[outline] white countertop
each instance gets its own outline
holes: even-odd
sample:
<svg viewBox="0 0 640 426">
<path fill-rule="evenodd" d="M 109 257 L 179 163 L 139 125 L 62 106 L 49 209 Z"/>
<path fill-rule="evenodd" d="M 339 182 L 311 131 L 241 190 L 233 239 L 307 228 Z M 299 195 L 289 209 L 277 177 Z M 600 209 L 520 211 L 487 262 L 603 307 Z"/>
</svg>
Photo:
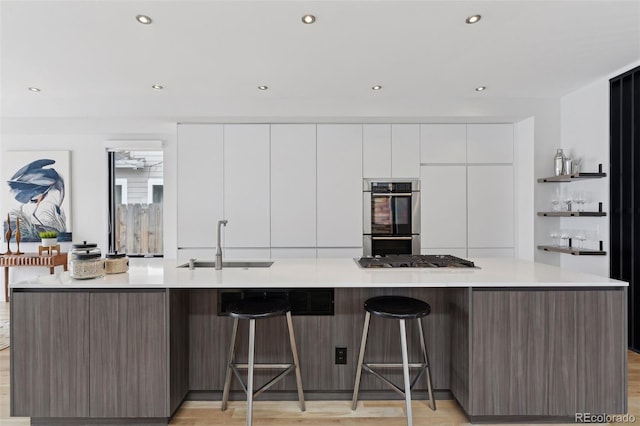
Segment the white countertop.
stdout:
<svg viewBox="0 0 640 426">
<path fill-rule="evenodd" d="M 486 258 L 472 259 L 479 268 L 468 269 L 446 268 L 418 268 L 362 269 L 351 259 L 277 259 L 271 267 L 246 269 L 229 268 L 218 271 L 212 268 L 201 268 L 194 270 L 175 267 L 179 264 L 176 260 L 132 258 L 128 273 L 114 274 L 101 278 L 79 280 L 70 278 L 68 272 L 59 271 L 52 275 L 43 275 L 34 279 L 11 284 L 11 288 L 88 289 L 111 288 L 331 288 L 417 287 L 625 287 L 628 283 L 603 277 L 566 270 L 555 266 L 512 259 L 496 258 Z"/>
</svg>

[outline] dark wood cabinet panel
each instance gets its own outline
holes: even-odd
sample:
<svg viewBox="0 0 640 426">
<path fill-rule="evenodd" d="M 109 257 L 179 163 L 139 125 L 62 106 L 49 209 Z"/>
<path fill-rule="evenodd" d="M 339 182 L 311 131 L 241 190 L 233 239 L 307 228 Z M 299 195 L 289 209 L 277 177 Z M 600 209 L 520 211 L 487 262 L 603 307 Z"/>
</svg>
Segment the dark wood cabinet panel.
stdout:
<svg viewBox="0 0 640 426">
<path fill-rule="evenodd" d="M 90 293 L 90 343 L 91 349 L 90 386 L 90 416 L 95 417 L 168 417 L 167 376 L 167 328 L 165 290 L 154 292 L 120 292 Z"/>
<path fill-rule="evenodd" d="M 470 401 L 470 329 L 470 310 L 471 292 L 469 288 L 450 289 L 449 309 L 451 325 L 451 344 L 450 390 L 462 407 L 468 412 Z"/>
<path fill-rule="evenodd" d="M 189 294 L 188 290 L 178 290 L 170 289 L 169 294 L 169 368 L 170 375 L 169 380 L 169 410 L 172 415 L 177 410 L 189 391 Z"/>
<path fill-rule="evenodd" d="M 13 293 L 11 301 L 11 324 L 12 328 L 11 359 L 12 374 L 11 381 L 11 416 L 52 417 L 85 417 L 89 415 L 89 328 L 88 324 L 89 306 L 89 294 L 83 293 L 36 292 L 38 293 Z"/>
<path fill-rule="evenodd" d="M 577 323 L 583 325 L 577 329 L 576 341 L 578 350 L 577 370 L 584 373 L 578 375 L 577 396 L 577 412 L 608 413 L 627 413 L 626 381 L 619 378 L 627 378 L 627 354 L 619 349 L 627 346 L 627 326 L 626 309 L 619 308 L 626 305 L 626 290 L 618 291 L 602 291 L 582 292 L 577 295 L 578 299 Z"/>
<path fill-rule="evenodd" d="M 548 390 L 548 414 L 554 416 L 571 414 L 575 412 L 576 402 L 576 382 L 578 378 L 578 371 L 575 360 L 578 354 L 579 349 L 576 345 L 576 329 L 581 328 L 577 313 L 579 302 L 576 291 L 547 291 L 546 296 L 548 309 L 546 313 L 548 324 L 548 354 L 549 358 L 548 369 L 541 373 L 547 376 Z"/>
<path fill-rule="evenodd" d="M 626 290 L 605 290 L 532 290 L 512 291 L 474 290 L 472 300 L 471 402 L 469 412 L 473 416 L 571 416 L 578 412 L 626 413 L 626 353 L 625 349 Z"/>
<path fill-rule="evenodd" d="M 576 380 L 575 359 L 575 294 L 571 292 L 555 291 L 473 291 L 472 382 L 472 414 L 479 416 L 506 415 L 568 415 L 575 412 L 575 384 Z"/>
</svg>

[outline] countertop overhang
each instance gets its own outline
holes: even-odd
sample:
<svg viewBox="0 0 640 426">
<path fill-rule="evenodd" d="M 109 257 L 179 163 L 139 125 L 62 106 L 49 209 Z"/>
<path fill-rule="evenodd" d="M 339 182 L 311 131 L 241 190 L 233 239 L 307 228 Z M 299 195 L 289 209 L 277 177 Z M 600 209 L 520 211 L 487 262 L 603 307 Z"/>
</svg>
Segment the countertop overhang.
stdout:
<svg viewBox="0 0 640 426">
<path fill-rule="evenodd" d="M 566 287 L 627 287 L 629 283 L 595 275 L 577 272 L 551 265 L 514 259 L 498 258 L 485 258 L 471 259 L 480 268 L 402 268 L 362 269 L 351 259 L 277 259 L 270 268 L 230 268 L 219 270 L 212 268 L 201 268 L 193 270 L 176 267 L 184 262 L 168 259 L 131 258 L 129 272 L 120 274 L 111 274 L 101 278 L 81 280 L 71 278 L 67 272 L 61 272 L 15 283 L 9 286 L 14 289 L 46 289 L 181 288 L 373 288 L 398 287 L 485 287 L 489 288 Z"/>
</svg>

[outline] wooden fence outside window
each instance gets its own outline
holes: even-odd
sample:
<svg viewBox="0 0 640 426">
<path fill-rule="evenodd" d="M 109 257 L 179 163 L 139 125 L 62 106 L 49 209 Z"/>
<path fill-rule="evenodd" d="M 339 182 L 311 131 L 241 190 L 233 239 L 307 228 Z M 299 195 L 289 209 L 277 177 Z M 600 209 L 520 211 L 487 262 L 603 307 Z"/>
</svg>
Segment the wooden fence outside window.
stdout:
<svg viewBox="0 0 640 426">
<path fill-rule="evenodd" d="M 118 252 L 130 255 L 162 255 L 163 251 L 163 210 L 161 202 L 151 204 L 119 204 L 116 208 L 116 244 Z"/>
</svg>

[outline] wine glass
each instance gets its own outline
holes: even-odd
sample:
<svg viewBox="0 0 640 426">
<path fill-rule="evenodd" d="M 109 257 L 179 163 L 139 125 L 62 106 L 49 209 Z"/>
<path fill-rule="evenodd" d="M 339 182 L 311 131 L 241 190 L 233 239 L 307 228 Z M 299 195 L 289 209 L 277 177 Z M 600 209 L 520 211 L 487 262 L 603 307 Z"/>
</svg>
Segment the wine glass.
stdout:
<svg viewBox="0 0 640 426">
<path fill-rule="evenodd" d="M 572 168 L 573 173 L 579 173 L 582 163 L 582 158 L 574 158 L 573 161 Z"/>
<path fill-rule="evenodd" d="M 579 229 L 574 232 L 573 237 L 573 238 L 577 240 L 576 248 L 580 248 L 578 249 L 584 248 L 584 242 L 587 238 L 586 233 L 584 229 Z"/>
<path fill-rule="evenodd" d="M 564 247 L 569 247 L 569 238 L 571 237 L 570 233 L 568 229 L 563 229 L 565 230 L 561 230 L 560 235 L 561 233 L 560 237 L 562 241 L 561 246 Z"/>
<path fill-rule="evenodd" d="M 575 192 L 573 201 L 576 205 L 576 211 L 580 212 L 584 211 L 585 198 L 585 192 L 582 190 Z"/>
<path fill-rule="evenodd" d="M 560 231 L 558 230 L 553 230 L 550 232 L 550 236 L 552 240 L 552 245 L 555 246 L 559 246 Z"/>
<path fill-rule="evenodd" d="M 566 210 L 564 211 L 571 211 L 571 206 L 573 201 L 573 197 L 571 193 L 572 192 L 567 191 L 564 196 L 563 199 L 563 203 L 566 204 Z"/>
<path fill-rule="evenodd" d="M 552 211 L 556 212 L 561 210 L 560 201 L 561 203 L 561 196 L 560 189 L 556 187 L 555 190 L 552 195 L 551 201 L 552 207 Z"/>
</svg>

